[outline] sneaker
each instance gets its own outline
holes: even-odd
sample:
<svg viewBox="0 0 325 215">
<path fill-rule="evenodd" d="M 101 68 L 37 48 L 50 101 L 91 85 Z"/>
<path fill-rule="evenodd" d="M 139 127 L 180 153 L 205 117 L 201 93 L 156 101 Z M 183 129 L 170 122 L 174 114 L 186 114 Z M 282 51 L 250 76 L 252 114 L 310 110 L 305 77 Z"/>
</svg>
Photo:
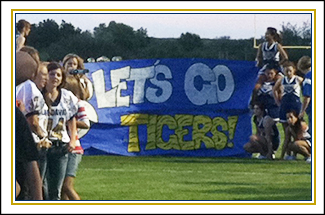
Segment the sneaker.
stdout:
<svg viewBox="0 0 325 215">
<path fill-rule="evenodd" d="M 260 159 L 267 159 L 267 157 L 260 154 L 257 158 Z"/>
<path fill-rule="evenodd" d="M 296 157 L 294 156 L 290 156 L 288 155 L 283 159 L 288 160 L 296 160 Z"/>
<path fill-rule="evenodd" d="M 311 161 L 311 157 L 309 157 L 306 159 L 306 163 L 309 163 L 310 165 Z"/>
</svg>

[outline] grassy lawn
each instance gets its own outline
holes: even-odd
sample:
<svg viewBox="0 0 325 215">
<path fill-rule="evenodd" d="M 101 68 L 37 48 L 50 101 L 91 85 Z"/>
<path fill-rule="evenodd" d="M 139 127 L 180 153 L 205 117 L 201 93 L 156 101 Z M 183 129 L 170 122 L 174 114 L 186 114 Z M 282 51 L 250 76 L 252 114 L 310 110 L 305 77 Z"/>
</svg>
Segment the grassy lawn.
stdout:
<svg viewBox="0 0 325 215">
<path fill-rule="evenodd" d="M 254 201 L 261 200 L 311 200 L 311 165 L 306 163 L 301 159 L 294 161 L 283 161 L 279 160 L 271 161 L 254 159 L 222 158 L 157 157 L 135 157 L 113 156 L 84 156 L 79 168 L 78 174 L 75 183 L 75 188 L 80 195 L 82 200 L 215 200 L 250 200 Z"/>
<path fill-rule="evenodd" d="M 75 188 L 79 194 L 82 200 L 187 200 L 210 200 L 265 201 L 280 200 L 287 201 L 311 200 L 311 165 L 306 163 L 301 155 L 298 155 L 297 160 L 291 161 L 279 160 L 284 137 L 282 126 L 279 122 L 277 125 L 281 136 L 281 144 L 276 154 L 276 160 L 272 161 L 254 159 L 232 158 L 169 157 L 135 157 L 113 156 L 84 156 L 79 168 L 75 184 Z M 255 128 L 253 123 L 253 133 L 255 133 Z"/>
</svg>

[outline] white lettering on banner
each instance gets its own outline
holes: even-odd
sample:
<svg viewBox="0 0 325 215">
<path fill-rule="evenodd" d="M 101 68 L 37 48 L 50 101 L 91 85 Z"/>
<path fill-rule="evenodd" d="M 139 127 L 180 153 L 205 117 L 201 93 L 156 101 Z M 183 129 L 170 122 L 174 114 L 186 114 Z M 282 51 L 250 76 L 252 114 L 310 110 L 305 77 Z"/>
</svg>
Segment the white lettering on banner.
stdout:
<svg viewBox="0 0 325 215">
<path fill-rule="evenodd" d="M 214 104 L 221 102 L 225 102 L 225 101 L 229 100 L 235 89 L 235 85 L 233 77 L 231 72 L 227 66 L 221 65 L 216 66 L 212 71 L 207 65 L 201 63 L 196 63 L 191 66 L 187 71 L 185 76 L 184 85 L 185 93 L 190 101 L 195 105 Z M 197 89 L 194 83 L 195 78 L 199 78 L 203 79 L 201 89 Z M 219 82 L 219 77 L 223 77 L 225 80 L 225 85 L 224 89 L 220 89 Z"/>
<path fill-rule="evenodd" d="M 136 104 L 143 103 L 144 101 L 144 91 L 146 80 L 147 79 L 153 78 L 155 75 L 154 66 L 151 66 L 151 67 L 131 69 L 131 74 L 129 79 L 126 80 L 129 81 L 136 81 L 134 82 L 133 103 Z"/>
<path fill-rule="evenodd" d="M 217 92 L 218 102 L 224 102 L 230 99 L 230 98 L 234 91 L 235 87 L 234 79 L 233 78 L 232 73 L 227 66 L 223 65 L 216 65 L 218 66 L 214 67 L 213 71 L 215 74 L 216 78 L 216 82 L 214 82 L 210 83 L 216 85 Z M 222 91 L 220 88 L 219 84 L 219 78 L 222 76 L 224 76 L 225 80 L 225 87 Z"/>
<path fill-rule="evenodd" d="M 111 83 L 112 89 L 107 91 L 105 89 L 105 85 L 104 72 L 102 69 L 97 71 L 92 74 L 94 85 L 95 92 L 97 100 L 98 108 L 113 107 L 120 107 L 124 106 L 128 107 L 130 104 L 130 96 L 121 96 L 121 90 L 127 90 L 127 82 L 134 81 L 133 96 L 133 104 L 137 104 L 144 103 L 145 95 L 149 102 L 156 103 L 160 103 L 164 102 L 171 96 L 172 92 L 172 86 L 170 82 L 165 80 L 158 80 L 157 77 L 158 74 L 164 74 L 165 79 L 172 79 L 172 74 L 168 67 L 163 65 L 157 65 L 159 62 L 158 60 L 153 66 L 141 68 L 131 68 L 129 66 L 114 70 L 111 70 Z M 158 96 L 156 93 L 158 89 L 150 87 L 145 91 L 145 84 L 148 78 L 152 84 L 156 86 L 162 90 L 162 94 Z"/>
<path fill-rule="evenodd" d="M 186 94 L 188 98 L 193 104 L 198 105 L 203 105 L 207 103 L 208 101 L 208 104 L 213 104 L 217 103 L 217 101 L 215 85 L 206 84 L 202 83 L 202 89 L 200 90 L 196 89 L 194 85 L 196 77 L 200 77 L 203 81 L 207 82 L 211 82 L 216 81 L 216 76 L 208 66 L 202 63 L 196 63 L 191 66 L 187 71 L 185 75 L 184 85 L 184 89 Z"/>
<path fill-rule="evenodd" d="M 97 102 L 98 108 L 113 107 L 117 106 L 116 105 L 116 94 L 117 88 L 114 88 L 106 92 L 105 87 L 104 71 L 101 69 L 97 71 L 96 71 L 92 74 L 94 90 L 96 95 Z"/>
<path fill-rule="evenodd" d="M 156 74 L 155 72 L 155 77 L 151 79 L 150 80 L 151 83 L 162 89 L 162 94 L 159 96 L 157 96 L 157 93 L 158 89 L 150 87 L 146 90 L 146 97 L 150 103 L 162 103 L 168 100 L 172 94 L 173 88 L 170 82 L 168 81 L 162 80 L 158 80 L 157 78 L 158 74 L 162 74 L 164 75 L 166 79 L 172 79 L 172 74 L 170 70 L 167 66 L 163 65 L 159 65 L 155 67 Z"/>
<path fill-rule="evenodd" d="M 121 80 L 124 79 L 128 79 L 130 76 L 130 66 L 125 67 L 114 70 L 111 70 L 111 84 L 113 89 L 112 90 L 117 87 L 117 89 L 115 97 L 115 107 L 129 106 L 129 104 L 130 96 L 126 96 L 122 97 L 121 95 L 121 91 L 123 90 L 127 90 L 127 82 L 123 81 L 122 83 Z"/>
<path fill-rule="evenodd" d="M 133 96 L 132 104 L 139 104 L 144 103 L 144 97 L 151 103 L 162 103 L 167 101 L 171 96 L 173 91 L 173 87 L 169 80 L 173 78 L 171 70 L 165 65 L 158 65 L 159 61 L 158 61 L 152 66 L 141 68 L 132 68 L 129 66 L 113 70 L 110 71 L 111 89 L 106 92 L 105 83 L 104 71 L 101 69 L 93 73 L 92 74 L 94 85 L 94 89 L 97 100 L 98 108 L 115 107 L 130 107 L 130 95 L 122 96 L 122 90 L 128 90 L 128 82 L 134 81 Z M 211 70 L 206 64 L 200 63 L 193 64 L 186 72 L 184 83 L 185 94 L 193 105 L 215 104 L 229 100 L 235 89 L 235 85 L 232 73 L 226 65 L 218 65 Z M 145 89 L 147 79 L 154 87 L 149 87 Z M 158 78 L 158 74 L 160 77 L 164 76 L 164 78 Z"/>
</svg>

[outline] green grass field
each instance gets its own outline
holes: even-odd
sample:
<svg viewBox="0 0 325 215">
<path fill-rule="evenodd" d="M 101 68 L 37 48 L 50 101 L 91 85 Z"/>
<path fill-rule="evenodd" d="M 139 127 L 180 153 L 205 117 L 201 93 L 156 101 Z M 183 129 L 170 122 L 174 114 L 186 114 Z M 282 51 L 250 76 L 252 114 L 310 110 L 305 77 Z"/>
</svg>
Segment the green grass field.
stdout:
<svg viewBox="0 0 325 215">
<path fill-rule="evenodd" d="M 294 161 L 285 161 L 279 160 L 271 161 L 254 159 L 232 158 L 155 157 L 135 157 L 113 156 L 84 156 L 79 168 L 78 174 L 75 183 L 75 188 L 80 195 L 82 200 L 215 200 L 251 200 L 255 201 L 260 200 L 311 200 L 311 165 L 306 163 L 302 159 Z"/>
<path fill-rule="evenodd" d="M 274 200 L 281 201 L 293 201 L 298 200 L 311 201 L 311 165 L 306 163 L 300 154 L 295 161 L 279 160 L 283 139 L 283 132 L 282 125 L 278 124 L 282 140 L 274 161 L 245 158 L 214 158 L 192 157 L 135 157 L 113 156 L 83 156 L 83 159 L 79 166 L 77 177 L 75 181 L 75 188 L 82 200 L 186 200 L 225 200 L 270 201 Z M 252 131 L 255 132 L 254 126 Z"/>
</svg>

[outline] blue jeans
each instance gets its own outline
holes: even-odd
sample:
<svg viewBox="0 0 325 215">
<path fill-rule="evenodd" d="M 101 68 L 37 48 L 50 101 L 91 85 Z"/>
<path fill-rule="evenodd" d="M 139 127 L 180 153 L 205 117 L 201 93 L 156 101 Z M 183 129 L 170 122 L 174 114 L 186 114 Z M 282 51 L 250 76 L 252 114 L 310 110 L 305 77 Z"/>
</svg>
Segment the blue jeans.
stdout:
<svg viewBox="0 0 325 215">
<path fill-rule="evenodd" d="M 67 166 L 68 158 L 68 153 L 63 153 L 55 152 L 60 146 L 56 147 L 54 147 L 50 148 L 48 153 L 47 156 L 47 161 L 48 167 L 47 178 L 49 195 L 49 199 L 52 200 L 60 200 L 61 198 L 61 191 L 65 176 Z"/>
<path fill-rule="evenodd" d="M 72 177 L 76 177 L 76 173 L 78 168 L 78 166 L 82 159 L 82 154 L 70 153 L 68 155 L 68 161 L 66 173 L 66 178 L 67 176 Z"/>
<path fill-rule="evenodd" d="M 43 196 L 44 200 L 49 200 L 48 188 L 47 181 L 47 150 L 43 150 L 41 149 L 39 153 L 40 157 L 38 162 L 40 171 L 40 173 L 42 180 L 43 184 L 42 182 Z"/>
</svg>

